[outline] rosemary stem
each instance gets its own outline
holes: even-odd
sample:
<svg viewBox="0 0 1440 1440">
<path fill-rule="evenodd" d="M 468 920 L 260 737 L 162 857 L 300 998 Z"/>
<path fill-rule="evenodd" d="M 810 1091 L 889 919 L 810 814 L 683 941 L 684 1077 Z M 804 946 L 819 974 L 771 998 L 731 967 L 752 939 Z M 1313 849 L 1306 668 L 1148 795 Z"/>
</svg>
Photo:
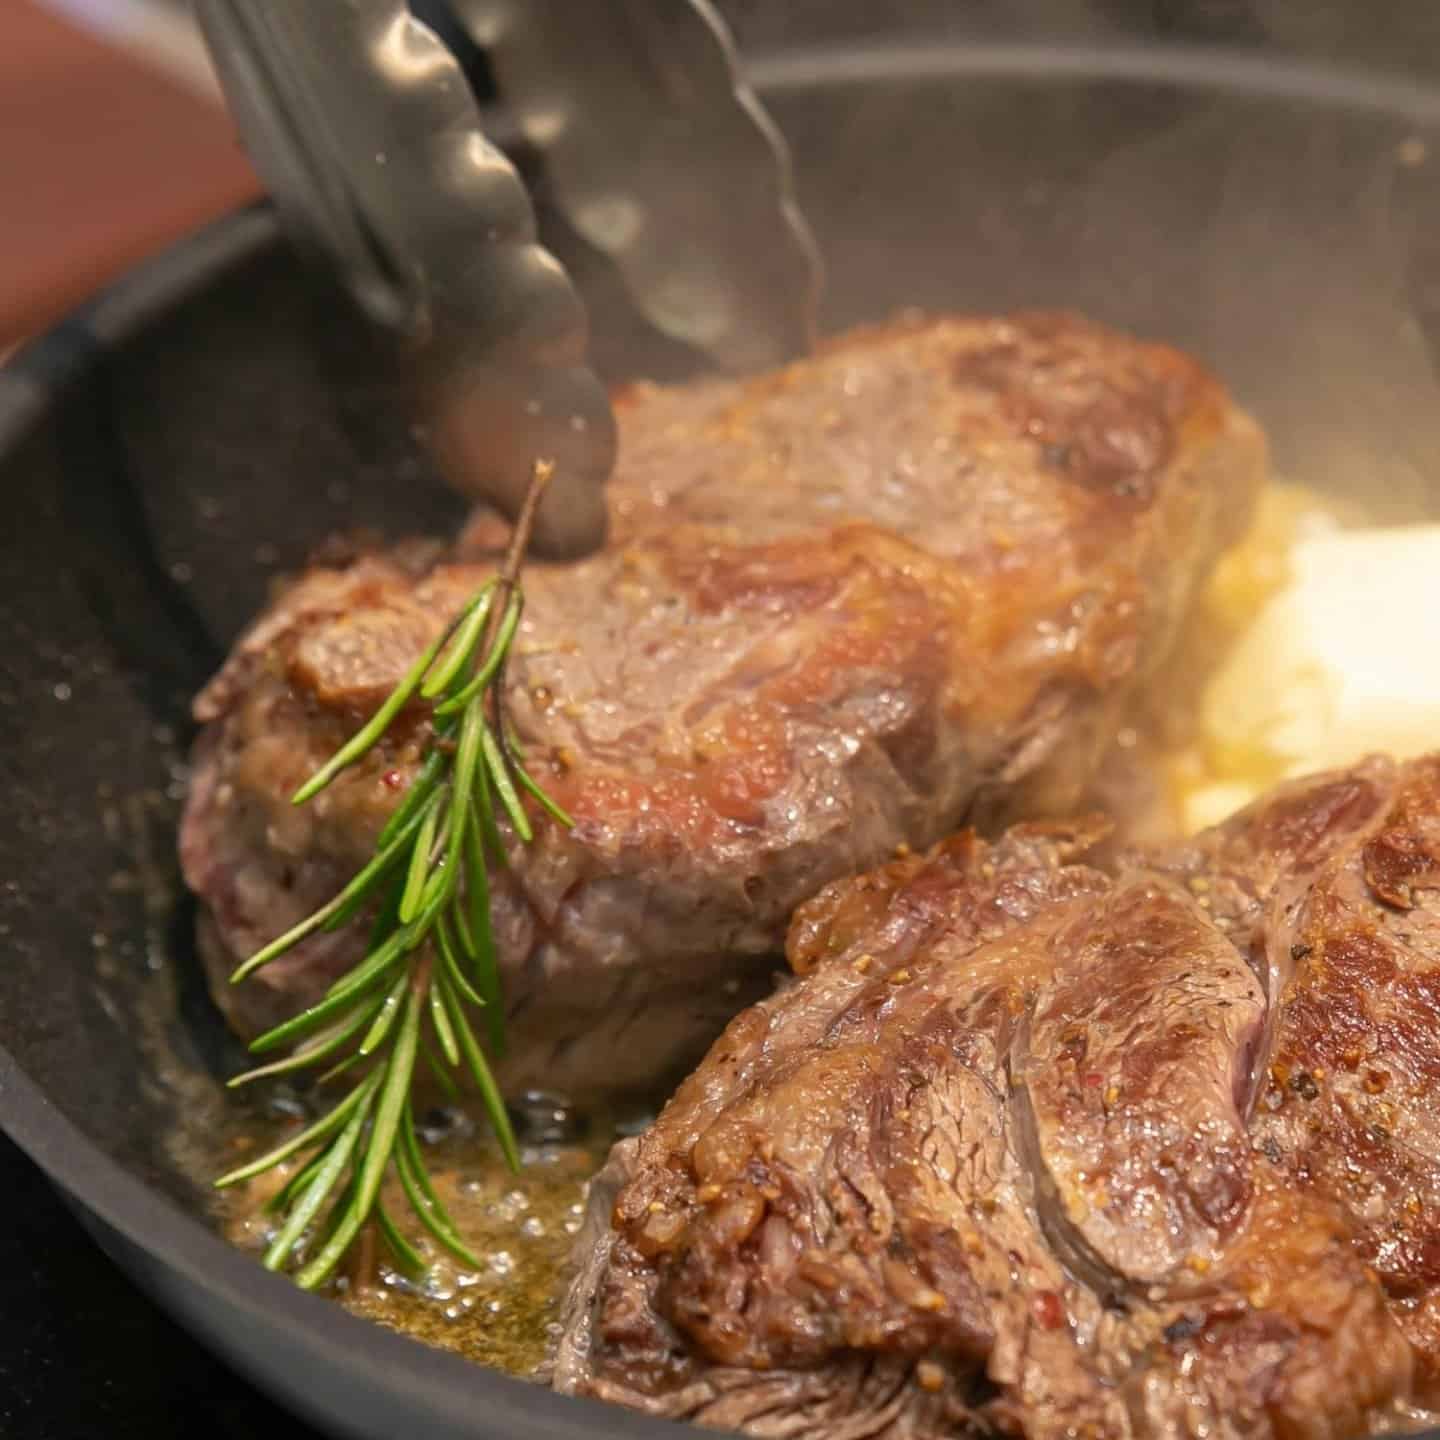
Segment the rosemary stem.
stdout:
<svg viewBox="0 0 1440 1440">
<path fill-rule="evenodd" d="M 374 1279 L 381 1244 L 408 1276 L 419 1277 L 425 1261 L 380 1201 L 386 1176 L 394 1177 L 416 1219 L 442 1247 L 467 1264 L 478 1265 L 430 1180 L 415 1130 L 411 1099 L 416 1065 L 422 1055 L 446 1093 L 459 1098 L 451 1075 L 468 1072 L 510 1168 L 519 1168 L 519 1151 L 500 1090 L 470 1017 L 483 1010 L 492 1051 L 502 1053 L 504 1019 L 487 864 L 510 861 L 496 815 L 503 809 L 519 844 L 534 838 L 526 799 L 564 826 L 571 821 L 525 770 L 505 714 L 506 668 L 525 610 L 518 577 L 552 465 L 538 461 L 500 568 L 468 601 L 425 650 L 366 724 L 295 792 L 294 803 L 307 801 L 378 745 L 399 713 L 416 698 L 430 705 L 429 746 L 407 792 L 380 831 L 371 858 L 333 899 L 242 963 L 231 978 L 238 983 L 318 930 L 337 931 L 368 912 L 371 936 L 360 959 L 314 1003 L 251 1041 L 252 1054 L 293 1045 L 289 1053 L 230 1082 L 326 1065 L 320 1083 L 354 1068 L 353 1089 L 324 1115 L 262 1156 L 218 1178 L 219 1188 L 241 1184 L 297 1156 L 296 1169 L 266 1206 L 281 1219 L 263 1262 L 270 1270 L 298 1266 L 295 1283 L 308 1290 L 323 1285 L 349 1257 L 353 1282 L 362 1287 Z"/>
</svg>

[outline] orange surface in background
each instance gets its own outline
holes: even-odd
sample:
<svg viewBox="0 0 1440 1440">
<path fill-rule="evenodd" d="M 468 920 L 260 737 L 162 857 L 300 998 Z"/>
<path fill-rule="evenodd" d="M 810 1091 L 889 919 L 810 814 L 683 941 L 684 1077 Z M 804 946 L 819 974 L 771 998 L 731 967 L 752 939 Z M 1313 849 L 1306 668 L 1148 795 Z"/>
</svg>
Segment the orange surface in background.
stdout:
<svg viewBox="0 0 1440 1440">
<path fill-rule="evenodd" d="M 13 342 L 34 333 L 118 273 L 175 238 L 253 196 L 258 188 L 225 114 L 129 56 L 110 49 L 24 0 L 0 0 L 0 355 Z"/>
</svg>

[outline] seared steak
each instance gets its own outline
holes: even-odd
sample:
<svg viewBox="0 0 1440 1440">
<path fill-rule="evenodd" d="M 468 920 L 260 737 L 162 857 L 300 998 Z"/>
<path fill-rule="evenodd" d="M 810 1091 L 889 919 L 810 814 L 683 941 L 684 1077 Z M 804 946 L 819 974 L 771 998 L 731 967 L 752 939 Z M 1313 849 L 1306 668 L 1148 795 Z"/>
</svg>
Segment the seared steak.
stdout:
<svg viewBox="0 0 1440 1440">
<path fill-rule="evenodd" d="M 635 389 L 621 399 L 622 461 L 611 486 L 612 540 L 606 552 L 577 565 L 533 567 L 509 701 L 519 734 L 550 789 L 578 822 L 570 834 L 548 827 L 499 882 L 495 897 L 511 1043 L 502 1083 L 594 1093 L 646 1086 L 692 1062 L 772 971 L 791 911 L 828 881 L 881 862 L 900 841 L 926 845 L 967 817 L 991 822 L 1071 805 L 1136 694 L 1158 663 L 1215 555 L 1243 522 L 1265 464 L 1260 434 L 1210 377 L 1185 357 L 1062 316 L 913 322 L 852 335 L 788 370 L 749 382 Z M 495 524 L 479 522 L 452 553 L 418 545 L 316 566 L 262 615 L 195 706 L 204 722 L 181 840 L 186 877 L 205 905 L 202 930 L 217 995 L 238 1028 L 249 1033 L 299 1008 L 353 958 L 357 936 L 319 937 L 237 990 L 221 980 L 232 964 L 331 895 L 363 859 L 416 765 L 421 717 L 309 806 L 292 809 L 287 796 L 367 714 L 494 562 Z"/>
<path fill-rule="evenodd" d="M 1191 844 L 1094 863 L 1102 823 L 1019 825 L 990 845 L 972 832 L 822 892 L 796 915 L 788 955 L 800 978 L 736 1018 L 647 1134 L 620 1142 L 594 1190 L 556 1368 L 558 1387 L 765 1437 L 927 1437 L 996 1431 L 1031 1436 L 1339 1437 L 1393 1421 L 1406 1406 L 1440 1401 L 1440 757 L 1401 766 L 1382 759 L 1289 785 Z"/>
</svg>

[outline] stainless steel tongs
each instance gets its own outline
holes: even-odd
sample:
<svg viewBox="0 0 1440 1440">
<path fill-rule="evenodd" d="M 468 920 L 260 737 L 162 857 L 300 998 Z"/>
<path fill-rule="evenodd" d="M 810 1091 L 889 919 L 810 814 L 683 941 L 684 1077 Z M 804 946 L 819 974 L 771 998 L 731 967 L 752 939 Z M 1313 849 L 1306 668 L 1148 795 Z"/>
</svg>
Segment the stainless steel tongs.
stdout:
<svg viewBox="0 0 1440 1440">
<path fill-rule="evenodd" d="M 583 554 L 604 539 L 602 484 L 614 461 L 615 429 L 605 389 L 587 366 L 585 311 L 561 265 L 536 241 L 534 212 L 515 170 L 481 132 L 480 113 L 456 59 L 401 0 L 196 0 L 199 16 L 243 138 L 292 232 L 332 264 L 364 311 L 404 342 L 416 409 L 447 480 L 461 491 L 515 515 L 536 458 L 554 460 L 557 475 L 541 506 L 534 543 L 552 556 Z M 659 329 L 734 369 L 774 364 L 809 345 L 821 278 L 816 250 L 794 201 L 784 142 L 738 74 L 733 47 L 708 0 L 452 0 L 454 15 L 488 54 L 504 98 L 528 140 L 541 151 L 560 204 L 577 233 L 614 259 L 642 313 Z"/>
</svg>

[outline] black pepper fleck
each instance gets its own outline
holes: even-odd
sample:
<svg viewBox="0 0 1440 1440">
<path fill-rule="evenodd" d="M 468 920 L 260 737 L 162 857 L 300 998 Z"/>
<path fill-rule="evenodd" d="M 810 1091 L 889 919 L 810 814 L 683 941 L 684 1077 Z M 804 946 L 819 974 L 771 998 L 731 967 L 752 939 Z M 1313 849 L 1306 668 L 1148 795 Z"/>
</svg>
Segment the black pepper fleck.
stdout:
<svg viewBox="0 0 1440 1440">
<path fill-rule="evenodd" d="M 1165 1327 L 1163 1337 L 1167 1344 L 1176 1344 L 1191 1338 L 1200 1332 L 1203 1327 L 1203 1321 L 1193 1317 L 1185 1316 Z"/>
</svg>

